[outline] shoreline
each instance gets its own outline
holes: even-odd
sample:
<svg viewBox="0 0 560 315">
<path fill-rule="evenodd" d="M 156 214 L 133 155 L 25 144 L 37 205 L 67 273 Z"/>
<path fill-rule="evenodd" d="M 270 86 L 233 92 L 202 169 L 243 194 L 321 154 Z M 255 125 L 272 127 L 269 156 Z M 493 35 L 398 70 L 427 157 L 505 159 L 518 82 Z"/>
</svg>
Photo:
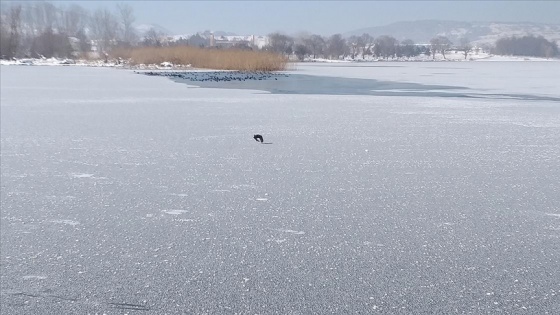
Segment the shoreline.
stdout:
<svg viewBox="0 0 560 315">
<path fill-rule="evenodd" d="M 5 66 L 70 66 L 101 67 L 118 68 L 130 70 L 191 70 L 202 71 L 206 70 L 213 71 L 221 69 L 200 68 L 196 68 L 189 65 L 175 65 L 169 62 L 164 62 L 160 64 L 141 64 L 132 66 L 125 63 L 120 63 L 114 60 L 107 62 L 102 60 L 88 61 L 84 60 L 62 59 L 51 58 L 47 59 L 31 58 L 24 58 L 15 60 L 0 60 L 0 65 Z M 339 60 L 319 59 L 309 59 L 302 61 L 292 61 L 291 64 L 301 63 L 305 64 L 324 63 L 366 64 L 381 63 L 422 63 L 445 62 L 449 63 L 466 62 L 560 62 L 560 58 L 549 58 L 514 56 L 504 56 L 490 55 L 479 58 L 461 59 L 454 58 L 444 59 L 439 58 L 433 59 L 429 58 L 399 59 L 388 60 L 372 59 Z M 225 71 L 241 71 L 239 70 L 222 70 Z"/>
</svg>

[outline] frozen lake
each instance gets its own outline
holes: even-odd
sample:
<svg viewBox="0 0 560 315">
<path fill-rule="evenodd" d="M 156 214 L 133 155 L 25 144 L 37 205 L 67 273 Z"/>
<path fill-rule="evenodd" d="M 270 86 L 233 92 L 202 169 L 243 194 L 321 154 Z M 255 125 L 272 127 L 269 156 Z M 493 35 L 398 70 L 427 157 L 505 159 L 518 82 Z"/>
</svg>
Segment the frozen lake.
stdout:
<svg viewBox="0 0 560 315">
<path fill-rule="evenodd" d="M 0 272 L 1 314 L 197 314 L 202 313 L 301 314 L 390 313 L 554 314 L 560 305 L 560 62 L 442 62 L 426 63 L 301 64 L 277 81 L 212 84 L 104 68 L 1 66 L 1 233 Z M 251 138 L 259 132 L 270 145 L 260 145 Z"/>
</svg>

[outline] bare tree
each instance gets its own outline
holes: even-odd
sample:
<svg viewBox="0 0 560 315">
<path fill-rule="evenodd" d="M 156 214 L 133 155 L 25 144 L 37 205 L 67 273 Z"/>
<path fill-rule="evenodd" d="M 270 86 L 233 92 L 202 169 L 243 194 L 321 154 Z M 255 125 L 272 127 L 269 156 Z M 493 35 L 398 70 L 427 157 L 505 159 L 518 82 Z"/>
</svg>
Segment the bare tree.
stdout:
<svg viewBox="0 0 560 315">
<path fill-rule="evenodd" d="M 414 42 L 412 40 L 408 39 L 404 40 L 403 40 L 399 46 L 400 52 L 403 56 L 408 57 L 416 56 L 418 54 L 417 53 Z"/>
<path fill-rule="evenodd" d="M 309 33 L 305 32 L 299 32 L 294 39 L 294 44 L 293 49 L 294 53 L 298 59 L 298 60 L 302 61 L 306 58 L 305 57 L 312 53 L 311 52 L 311 51 L 307 44 L 308 41 L 311 35 Z"/>
<path fill-rule="evenodd" d="M 199 34 L 197 32 L 197 34 L 190 36 L 186 41 L 186 45 L 190 46 L 199 47 L 205 47 L 209 46 L 209 41 L 208 39 L 203 37 Z"/>
<path fill-rule="evenodd" d="M 153 27 L 145 33 L 143 43 L 145 46 L 149 46 L 158 47 L 162 46 L 162 42 L 161 38 L 165 35 L 163 33 L 159 32 L 154 28 Z"/>
<path fill-rule="evenodd" d="M 314 34 L 309 37 L 309 38 L 305 39 L 304 43 L 307 47 L 309 51 L 310 54 L 312 54 L 314 59 L 318 56 L 323 55 L 325 50 L 326 43 L 324 38 L 322 36 Z"/>
<path fill-rule="evenodd" d="M 435 55 L 438 50 L 439 46 L 439 38 L 437 37 L 430 39 L 430 50 L 432 55 L 432 59 L 435 59 Z"/>
<path fill-rule="evenodd" d="M 465 60 L 466 60 L 469 52 L 471 52 L 472 48 L 472 44 L 471 44 L 469 39 L 465 37 L 462 37 L 460 40 L 460 45 L 458 50 L 463 52 Z"/>
<path fill-rule="evenodd" d="M 2 2 L 2 11 L 0 15 L 2 19 L 2 25 L 4 29 L 2 44 L 2 54 L 6 57 L 11 54 L 8 53 L 11 40 L 15 40 L 17 42 L 15 55 L 23 55 L 27 56 L 34 36 L 36 35 L 35 30 L 36 26 L 34 22 L 32 8 L 33 4 L 30 2 L 15 2 L 5 6 Z M 17 35 L 12 39 L 9 38 L 14 26 L 17 28 Z M 17 13 L 12 10 L 20 11 L 18 17 L 11 15 Z M 12 21 L 12 17 L 16 19 L 18 21 Z M 10 25 L 14 22 L 17 25 Z"/>
<path fill-rule="evenodd" d="M 103 29 L 104 31 L 103 22 L 103 13 L 101 9 L 99 9 L 90 17 L 89 29 L 91 36 L 92 39 L 98 42 L 101 42 L 103 35 Z M 100 49 L 100 43 L 98 43 L 98 49 Z"/>
<path fill-rule="evenodd" d="M 452 43 L 447 37 L 443 36 L 438 36 L 436 37 L 431 39 L 430 42 L 432 54 L 432 58 L 435 59 L 435 53 L 439 51 L 442 55 L 445 60 L 445 53 L 450 47 Z"/>
<path fill-rule="evenodd" d="M 106 9 L 97 9 L 93 15 L 90 22 L 90 29 L 94 37 L 97 41 L 98 50 L 101 52 L 105 52 L 111 48 L 115 41 L 118 31 L 118 22 L 115 16 L 111 12 Z"/>
<path fill-rule="evenodd" d="M 268 50 L 285 55 L 289 55 L 292 53 L 294 41 L 292 37 L 278 33 L 269 34 L 269 44 L 267 48 Z"/>
<path fill-rule="evenodd" d="M 36 2 L 33 7 L 35 12 L 35 19 L 37 22 L 37 26 L 40 31 L 48 29 L 52 29 L 52 28 L 57 26 L 57 9 L 52 3 L 48 2 Z"/>
<path fill-rule="evenodd" d="M 89 40 L 86 34 L 86 29 L 90 20 L 89 12 L 82 7 L 76 4 L 71 4 L 63 14 L 64 18 L 63 23 L 65 26 L 66 31 L 68 35 L 74 37 L 77 41 L 77 45 L 76 49 L 80 52 L 86 52 L 91 49 L 91 45 Z"/>
<path fill-rule="evenodd" d="M 542 36 L 536 37 L 532 35 L 518 37 L 516 36 L 501 38 L 495 42 L 495 47 L 492 49 L 494 53 L 504 55 L 527 56 L 533 56 L 550 58 L 558 55 L 559 53 L 558 45 L 553 40 L 552 42 L 547 40 Z"/>
<path fill-rule="evenodd" d="M 361 39 L 359 36 L 353 35 L 347 39 L 347 44 L 350 51 L 351 58 L 354 59 L 355 59 L 356 55 L 358 55 L 361 45 Z"/>
<path fill-rule="evenodd" d="M 307 46 L 303 44 L 296 44 L 294 47 L 294 52 L 298 59 L 298 60 L 302 61 L 304 60 L 305 56 L 309 54 L 309 50 Z"/>
<path fill-rule="evenodd" d="M 360 40 L 359 43 L 361 44 L 362 58 L 364 60 L 366 55 L 371 55 L 371 46 L 372 48 L 374 42 L 374 38 L 370 35 L 367 33 L 365 33 L 360 36 Z"/>
<path fill-rule="evenodd" d="M 347 52 L 346 40 L 343 38 L 341 34 L 335 34 L 331 36 L 330 36 L 327 42 L 327 52 L 329 56 L 329 58 L 333 58 L 338 59 L 342 56 L 344 58 Z"/>
<path fill-rule="evenodd" d="M 15 57 L 18 52 L 18 48 L 20 43 L 21 31 L 21 12 L 22 8 L 21 5 L 15 5 L 10 7 L 9 18 L 10 31 L 9 36 L 7 54 L 5 55 L 9 58 Z"/>
<path fill-rule="evenodd" d="M 541 46 L 544 54 L 547 59 L 555 56 L 558 55 L 558 49 L 555 43 L 551 43 L 548 45 L 543 45 Z"/>
<path fill-rule="evenodd" d="M 34 37 L 37 33 L 38 32 L 36 23 L 34 15 L 34 3 L 28 2 L 22 5 L 22 31 L 31 37 Z"/>
<path fill-rule="evenodd" d="M 69 39 L 67 35 L 63 33 L 56 33 L 51 29 L 47 29 L 34 39 L 31 49 L 32 54 L 40 55 L 46 57 L 70 57 L 72 53 L 72 48 Z"/>
<path fill-rule="evenodd" d="M 386 59 L 390 57 L 394 57 L 396 54 L 396 47 L 398 42 L 397 41 L 394 37 L 386 35 L 382 35 L 375 40 L 374 53 L 377 57 L 382 57 Z"/>
<path fill-rule="evenodd" d="M 85 28 L 87 24 L 88 14 L 86 10 L 82 7 L 76 4 L 72 4 L 67 10 L 63 11 L 63 22 L 64 28 L 67 34 L 71 36 L 76 36 L 79 32 Z"/>
<path fill-rule="evenodd" d="M 75 36 L 79 41 L 79 49 L 81 53 L 87 52 L 91 50 L 91 43 L 86 34 L 85 30 L 83 29 L 82 29 L 78 31 Z"/>
<path fill-rule="evenodd" d="M 88 21 L 88 11 L 77 5 L 59 8 L 50 3 L 44 1 L 38 2 L 27 2 L 11 4 L 0 16 L 2 17 L 2 53 L 5 57 L 26 56 L 30 56 L 34 53 L 43 55 L 67 57 L 74 46 L 70 43 L 75 43 L 78 34 L 85 35 L 86 25 Z M 75 37 L 69 41 L 68 36 Z M 1 8 L 4 9 L 4 3 Z"/>
<path fill-rule="evenodd" d="M 9 33 L 9 29 L 5 20 L 6 20 L 3 14 L 0 14 L 0 58 L 5 59 L 3 58 L 8 58 L 8 49 L 10 37 Z"/>
<path fill-rule="evenodd" d="M 442 55 L 444 59 L 446 59 L 445 54 L 447 50 L 449 50 L 452 44 L 452 43 L 447 37 L 443 36 L 441 36 L 440 39 L 440 52 Z"/>
<path fill-rule="evenodd" d="M 137 40 L 137 35 L 132 25 L 134 23 L 135 19 L 133 12 L 133 8 L 128 4 L 121 3 L 117 5 L 117 8 L 122 26 L 122 39 L 126 44 L 131 45 L 135 44 Z"/>
</svg>

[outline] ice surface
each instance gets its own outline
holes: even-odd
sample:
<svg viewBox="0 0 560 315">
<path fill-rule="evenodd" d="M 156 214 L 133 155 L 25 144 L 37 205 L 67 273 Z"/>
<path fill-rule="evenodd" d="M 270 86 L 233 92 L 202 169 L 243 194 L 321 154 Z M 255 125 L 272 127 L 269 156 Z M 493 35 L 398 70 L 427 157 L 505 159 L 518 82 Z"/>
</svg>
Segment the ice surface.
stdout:
<svg viewBox="0 0 560 315">
<path fill-rule="evenodd" d="M 95 175 L 93 174 L 88 174 L 78 173 L 74 173 L 70 175 L 75 178 L 91 178 Z"/>
<path fill-rule="evenodd" d="M 2 314 L 106 314 L 142 312 L 148 314 L 252 313 L 309 314 L 383 313 L 387 314 L 452 313 L 495 314 L 551 314 L 560 309 L 560 180 L 560 94 L 557 81 L 559 62 L 497 63 L 400 63 L 299 65 L 288 74 L 304 74 L 307 81 L 328 83 L 328 89 L 341 88 L 330 79 L 313 81 L 312 77 L 375 80 L 391 88 L 407 82 L 416 86 L 422 95 L 352 95 L 318 89 L 316 93 L 296 94 L 250 89 L 199 88 L 163 77 L 151 77 L 124 70 L 74 67 L 1 67 L 1 130 L 0 295 Z M 459 86 L 444 97 L 434 86 Z M 251 137 L 261 133 L 272 145 L 260 145 Z M 465 90 L 482 97 L 464 97 Z"/>
<path fill-rule="evenodd" d="M 69 225 L 74 226 L 81 224 L 77 221 L 66 219 L 62 219 L 60 220 L 51 220 L 50 222 L 56 223 Z"/>
<path fill-rule="evenodd" d="M 177 215 L 185 213 L 189 212 L 187 211 L 189 210 L 174 209 L 172 210 L 163 210 L 164 213 L 173 215 Z"/>
<path fill-rule="evenodd" d="M 146 75 L 167 77 L 177 82 L 199 87 L 260 90 L 277 94 L 348 95 L 399 96 L 450 97 L 535 100 L 545 100 L 560 101 L 559 96 L 548 93 L 557 87 L 556 81 L 552 82 L 540 76 L 538 71 L 548 68 L 560 70 L 560 62 L 551 62 L 535 63 L 533 71 L 511 72 L 519 77 L 512 80 L 503 80 L 504 70 L 511 71 L 511 68 L 528 68 L 522 64 L 506 62 L 490 66 L 488 64 L 472 63 L 466 64 L 458 63 L 454 66 L 444 65 L 440 63 L 398 63 L 340 64 L 327 67 L 323 64 L 306 64 L 297 69 L 275 77 L 265 76 L 261 74 L 222 72 L 164 71 L 146 71 L 137 73 Z M 461 83 L 470 78 L 470 71 L 482 72 L 488 68 L 495 69 L 482 74 L 486 77 L 475 79 L 483 82 L 469 82 L 468 86 Z"/>
<path fill-rule="evenodd" d="M 287 233 L 298 235 L 302 235 L 306 233 L 303 231 L 298 231 L 287 229 L 277 229 L 275 230 L 280 232 Z"/>
</svg>

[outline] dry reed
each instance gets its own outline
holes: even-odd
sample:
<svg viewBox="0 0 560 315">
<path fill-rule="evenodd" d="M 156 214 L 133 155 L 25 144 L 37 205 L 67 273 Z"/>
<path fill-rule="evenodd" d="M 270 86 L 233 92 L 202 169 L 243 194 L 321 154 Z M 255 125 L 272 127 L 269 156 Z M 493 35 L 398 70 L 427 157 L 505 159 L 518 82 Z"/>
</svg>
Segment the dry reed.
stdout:
<svg viewBox="0 0 560 315">
<path fill-rule="evenodd" d="M 288 59 L 283 56 L 269 52 L 259 51 L 251 51 L 231 49 L 215 49 L 182 46 L 178 47 L 144 47 L 128 49 L 117 49 L 112 52 L 112 57 L 117 58 L 129 59 L 132 65 L 143 64 L 159 64 L 163 62 L 170 62 L 176 65 L 190 65 L 196 68 L 227 70 L 256 71 L 277 71 L 286 70 L 288 65 Z"/>
</svg>

